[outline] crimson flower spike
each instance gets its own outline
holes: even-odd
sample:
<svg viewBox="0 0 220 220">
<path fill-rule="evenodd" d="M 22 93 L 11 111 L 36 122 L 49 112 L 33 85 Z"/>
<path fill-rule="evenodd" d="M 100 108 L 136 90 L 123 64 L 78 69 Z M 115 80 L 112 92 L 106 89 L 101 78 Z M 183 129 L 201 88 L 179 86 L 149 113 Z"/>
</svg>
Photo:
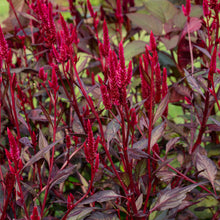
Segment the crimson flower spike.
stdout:
<svg viewBox="0 0 220 220">
<path fill-rule="evenodd" d="M 152 52 L 156 51 L 156 43 L 154 35 L 152 31 L 151 30 L 150 37 L 150 48 Z"/>
<path fill-rule="evenodd" d="M 216 71 L 216 63 L 217 53 L 217 49 L 216 48 L 218 47 L 215 47 L 211 58 L 210 67 L 208 75 L 208 79 L 211 80 L 213 80 L 213 75 Z"/>
<path fill-rule="evenodd" d="M 20 158 L 20 151 L 16 141 L 9 128 L 7 128 L 8 138 L 9 138 L 10 150 L 10 158 L 7 159 L 11 159 L 14 163 L 18 163 L 18 162 Z"/>
<path fill-rule="evenodd" d="M 87 140 L 87 144 L 84 145 L 84 150 L 86 158 L 86 159 L 90 164 L 92 168 L 93 169 L 97 167 L 97 152 L 99 140 L 99 135 L 96 140 L 96 141 L 94 140 L 93 133 L 91 125 L 90 120 L 88 120 L 87 127 L 88 136 Z M 96 161 L 95 163 L 95 167 L 94 165 L 94 161 Z"/>
<path fill-rule="evenodd" d="M 155 100 L 156 103 L 159 103 L 161 98 L 161 74 L 160 67 L 159 63 L 158 63 L 155 68 L 155 85 L 156 89 Z"/>
<path fill-rule="evenodd" d="M 121 0 L 117 0 L 117 5 L 116 14 L 115 12 L 116 18 L 117 18 L 119 23 L 123 23 L 122 9 L 121 4 Z"/>
<path fill-rule="evenodd" d="M 101 85 L 100 88 L 102 96 L 103 103 L 105 107 L 105 108 L 110 110 L 112 108 L 111 99 L 108 93 L 107 88 L 103 83 L 102 79 L 98 76 L 98 79 Z"/>
<path fill-rule="evenodd" d="M 189 17 L 191 9 L 191 5 L 190 0 L 186 0 L 186 8 L 183 4 L 182 6 L 182 10 L 185 16 L 188 17 Z"/>
<path fill-rule="evenodd" d="M 120 83 L 120 87 L 122 87 L 124 85 L 126 78 L 126 70 L 125 61 L 124 54 L 123 45 L 121 41 L 119 44 L 119 61 L 120 71 L 119 69 L 120 75 L 120 81 L 119 79 Z"/>
<path fill-rule="evenodd" d="M 165 68 L 163 69 L 163 73 L 162 88 L 162 98 L 163 98 L 167 95 L 168 91 L 167 80 L 167 69 Z"/>
<path fill-rule="evenodd" d="M 207 0 L 203 0 L 203 12 L 205 17 L 207 17 L 209 14 L 208 1 Z"/>
<path fill-rule="evenodd" d="M 108 30 L 106 20 L 104 20 L 103 25 L 103 50 L 104 54 L 103 55 L 104 57 L 108 56 L 109 51 L 110 47 L 109 38 Z"/>
<path fill-rule="evenodd" d="M 6 60 L 8 56 L 7 57 L 8 51 L 8 46 L 7 41 L 6 41 L 3 33 L 2 30 L 1 25 L 0 27 L 0 57 L 1 59 L 5 59 Z"/>
<path fill-rule="evenodd" d="M 52 79 L 50 82 L 48 79 L 49 86 L 53 89 L 54 89 L 55 92 L 57 92 L 59 88 L 57 76 L 56 72 L 56 68 L 58 67 L 54 66 L 53 65 L 52 72 Z"/>
<path fill-rule="evenodd" d="M 63 34 L 65 41 L 65 42 L 68 46 L 71 42 L 70 41 L 70 35 L 69 30 L 67 26 L 67 24 L 63 17 L 61 13 L 60 14 L 60 20 L 63 31 L 64 34 Z"/>
<path fill-rule="evenodd" d="M 50 35 L 48 36 L 50 36 L 50 40 L 54 43 L 56 40 L 56 30 L 55 25 L 53 19 L 53 15 L 52 10 L 53 12 L 53 7 L 51 2 L 49 2 L 48 7 L 48 23 Z"/>
<path fill-rule="evenodd" d="M 92 5 L 91 6 L 90 0 L 87 0 L 87 6 L 91 16 L 92 17 L 94 18 L 94 13 Z"/>
</svg>

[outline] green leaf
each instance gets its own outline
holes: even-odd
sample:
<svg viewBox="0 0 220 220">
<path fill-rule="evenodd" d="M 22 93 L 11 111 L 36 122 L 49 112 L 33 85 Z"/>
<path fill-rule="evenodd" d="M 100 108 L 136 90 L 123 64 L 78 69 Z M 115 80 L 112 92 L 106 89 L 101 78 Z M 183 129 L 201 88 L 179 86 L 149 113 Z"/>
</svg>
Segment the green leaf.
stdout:
<svg viewBox="0 0 220 220">
<path fill-rule="evenodd" d="M 135 167 L 135 179 L 137 180 L 142 176 L 146 174 L 147 170 L 146 171 L 147 165 L 147 159 L 143 159 L 139 161 L 138 161 L 137 165 Z"/>
<path fill-rule="evenodd" d="M 108 142 L 110 142 L 115 136 L 120 127 L 120 124 L 116 121 L 118 120 L 114 119 L 107 125 L 107 128 L 105 134 L 107 141 Z"/>
<path fill-rule="evenodd" d="M 161 40 L 164 44 L 167 50 L 168 50 L 172 49 L 176 47 L 179 39 L 179 36 L 177 35 L 172 36 L 170 39 L 169 39 L 165 37 L 161 37 Z"/>
<path fill-rule="evenodd" d="M 178 10 L 176 8 L 172 3 L 167 0 L 147 0 L 145 4 L 145 5 L 152 15 L 158 19 L 163 23 L 165 23 L 167 22 L 175 16 L 176 13 L 177 15 Z"/>
<path fill-rule="evenodd" d="M 126 60 L 129 60 L 135 56 L 136 56 L 145 52 L 145 47 L 147 43 L 148 42 L 138 40 L 137 41 L 133 41 L 127 44 L 124 49 L 124 55 Z"/>
<path fill-rule="evenodd" d="M 152 31 L 155 35 L 161 35 L 163 30 L 163 26 L 161 21 L 153 16 L 151 15 L 136 13 L 130 13 L 132 14 L 127 14 L 128 18 L 132 21 L 133 24 L 145 30 L 149 33 Z"/>
</svg>

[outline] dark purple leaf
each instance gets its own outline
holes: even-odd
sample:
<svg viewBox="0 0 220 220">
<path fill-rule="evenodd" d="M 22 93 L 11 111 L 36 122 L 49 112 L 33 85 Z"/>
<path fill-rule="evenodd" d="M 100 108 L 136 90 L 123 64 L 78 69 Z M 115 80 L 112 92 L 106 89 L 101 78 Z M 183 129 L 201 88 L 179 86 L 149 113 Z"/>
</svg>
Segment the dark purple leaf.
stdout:
<svg viewBox="0 0 220 220">
<path fill-rule="evenodd" d="M 197 92 L 203 97 L 204 97 L 204 95 L 201 89 L 200 88 L 200 87 L 195 78 L 191 75 L 189 73 L 186 69 L 184 69 L 185 75 L 188 82 L 192 89 Z"/>
<path fill-rule="evenodd" d="M 168 104 L 169 100 L 169 95 L 167 94 L 163 99 L 159 105 L 156 112 L 154 116 L 153 123 L 154 125 L 158 119 L 162 116 Z"/>
<path fill-rule="evenodd" d="M 178 142 L 180 138 L 179 137 L 175 137 L 175 138 L 170 139 L 166 145 L 166 154 L 170 151 L 173 146 Z"/>
<path fill-rule="evenodd" d="M 216 166 L 213 161 L 206 156 L 199 153 L 198 153 L 196 157 L 196 167 L 199 173 L 199 177 L 200 176 L 209 180 L 214 188 L 214 181 L 216 177 L 217 171 L 217 170 Z"/>
<path fill-rule="evenodd" d="M 201 185 L 201 183 L 197 183 L 197 184 L 190 185 L 185 187 L 179 187 L 172 189 L 166 189 L 160 192 L 158 199 L 152 210 L 162 210 L 171 209 L 181 205 L 182 201 L 186 198 L 186 193 L 190 192 L 192 190 L 196 187 L 200 185 Z"/>
<path fill-rule="evenodd" d="M 50 184 L 50 188 L 52 188 L 54 185 L 59 184 L 63 182 L 74 172 L 75 172 L 77 165 L 71 165 L 71 166 L 65 169 L 61 170 L 58 171 L 55 176 L 52 180 Z"/>
<path fill-rule="evenodd" d="M 149 155 L 140 149 L 136 148 L 129 148 L 128 150 L 128 154 L 130 158 L 134 159 L 138 159 L 138 160 L 142 158 L 148 158 L 149 156 Z"/>
<path fill-rule="evenodd" d="M 19 139 L 19 142 L 26 146 L 31 147 L 33 147 L 31 142 L 28 137 L 23 137 Z"/>
<path fill-rule="evenodd" d="M 108 142 L 110 142 L 115 136 L 120 127 L 120 125 L 114 118 L 107 126 L 107 128 L 105 134 L 107 141 Z"/>
<path fill-rule="evenodd" d="M 39 149 L 41 150 L 48 146 L 48 143 L 41 130 L 39 128 Z M 45 158 L 49 166 L 50 164 L 50 153 L 48 150 L 48 152 L 44 154 L 44 158 Z"/>
<path fill-rule="evenodd" d="M 22 170 L 29 166 L 30 166 L 42 158 L 43 158 L 43 157 L 45 154 L 46 153 L 58 143 L 63 139 L 60 139 L 56 141 L 44 148 L 35 154 L 24 166 Z"/>
<path fill-rule="evenodd" d="M 80 203 L 83 204 L 89 204 L 95 202 L 104 202 L 117 199 L 117 198 L 121 197 L 120 195 L 115 193 L 114 191 L 110 190 L 103 190 L 105 191 L 100 191 L 94 194 L 90 197 L 84 201 Z"/>
</svg>

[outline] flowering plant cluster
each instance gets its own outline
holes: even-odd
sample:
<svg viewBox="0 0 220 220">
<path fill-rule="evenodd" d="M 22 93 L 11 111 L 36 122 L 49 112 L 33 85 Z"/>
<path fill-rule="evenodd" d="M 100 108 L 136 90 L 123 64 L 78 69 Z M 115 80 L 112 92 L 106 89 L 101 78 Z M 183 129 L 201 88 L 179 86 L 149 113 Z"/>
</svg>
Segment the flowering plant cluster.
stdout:
<svg viewBox="0 0 220 220">
<path fill-rule="evenodd" d="M 220 219 L 220 181 L 219 177 L 220 161 L 219 147 L 220 121 L 220 54 L 219 50 L 220 4 L 218 0 L 186 0 L 180 5 L 179 0 L 134 1 L 130 0 L 96 1 L 81 1 L 69 0 L 64 2 L 44 0 L 7 0 L 9 4 L 9 18 L 4 21 L 0 27 L 0 128 L 0 220 L 9 219 L 28 219 L 32 220 L 49 219 L 182 219 Z"/>
</svg>

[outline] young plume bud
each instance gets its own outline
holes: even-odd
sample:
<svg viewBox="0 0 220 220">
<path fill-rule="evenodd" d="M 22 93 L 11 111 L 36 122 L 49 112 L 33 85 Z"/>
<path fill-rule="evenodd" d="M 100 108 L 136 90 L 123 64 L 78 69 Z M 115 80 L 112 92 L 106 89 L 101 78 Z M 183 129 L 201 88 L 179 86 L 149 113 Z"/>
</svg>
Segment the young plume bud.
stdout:
<svg viewBox="0 0 220 220">
<path fill-rule="evenodd" d="M 71 192 L 68 196 L 67 201 L 67 209 L 70 209 L 72 206 L 74 201 L 74 197 Z"/>
<path fill-rule="evenodd" d="M 53 89 L 54 89 L 55 92 L 57 92 L 59 88 L 57 76 L 56 70 L 57 66 L 53 66 L 52 71 L 52 79 L 50 82 L 48 79 L 49 86 Z"/>
<path fill-rule="evenodd" d="M 38 215 L 38 211 L 36 205 L 33 209 L 32 215 L 30 216 L 31 220 L 40 220 L 40 216 Z"/>
<path fill-rule="evenodd" d="M 39 70 L 39 78 L 45 82 L 47 79 L 47 73 L 44 72 L 44 68 L 42 66 Z"/>
<path fill-rule="evenodd" d="M 91 6 L 90 0 L 87 0 L 87 6 L 91 16 L 92 17 L 94 18 L 94 13 L 92 5 Z"/>
<path fill-rule="evenodd" d="M 186 0 L 186 6 L 185 8 L 183 4 L 182 6 L 182 10 L 185 16 L 188 17 L 190 14 L 191 9 L 191 5 L 190 0 Z"/>
<path fill-rule="evenodd" d="M 154 51 L 152 52 L 156 51 L 156 41 L 153 33 L 151 30 L 150 37 L 150 47 L 151 51 Z"/>
</svg>

